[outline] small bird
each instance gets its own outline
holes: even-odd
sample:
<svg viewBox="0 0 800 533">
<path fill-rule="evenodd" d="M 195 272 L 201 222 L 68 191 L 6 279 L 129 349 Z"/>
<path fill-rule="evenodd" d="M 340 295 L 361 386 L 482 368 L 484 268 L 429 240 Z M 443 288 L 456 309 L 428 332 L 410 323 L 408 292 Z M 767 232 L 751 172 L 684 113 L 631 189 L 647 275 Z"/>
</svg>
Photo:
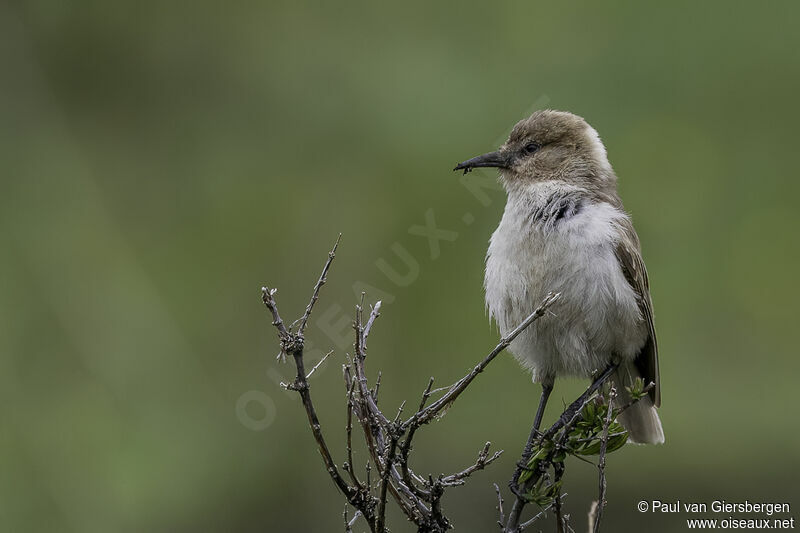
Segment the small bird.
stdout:
<svg viewBox="0 0 800 533">
<path fill-rule="evenodd" d="M 467 172 L 478 167 L 500 168 L 500 180 L 508 196 L 501 222 L 491 237 L 486 260 L 485 295 L 487 308 L 504 336 L 525 319 L 550 292 L 562 293 L 547 313 L 511 342 L 510 350 L 525 368 L 532 370 L 533 381 L 542 384 L 542 393 L 531 436 L 535 435 L 557 376 L 592 377 L 614 364 L 613 379 L 620 405 L 630 400 L 628 390 L 638 377 L 653 385 L 648 394 L 620 415 L 619 420 L 629 433 L 629 440 L 636 443 L 663 443 L 664 435 L 656 407 L 660 406 L 660 384 L 654 320 L 647 273 L 641 254 L 639 239 L 617 193 L 617 178 L 608 160 L 606 150 L 597 132 L 582 117 L 566 112 L 544 109 L 517 123 L 501 149 L 461 162 L 453 169 Z"/>
</svg>

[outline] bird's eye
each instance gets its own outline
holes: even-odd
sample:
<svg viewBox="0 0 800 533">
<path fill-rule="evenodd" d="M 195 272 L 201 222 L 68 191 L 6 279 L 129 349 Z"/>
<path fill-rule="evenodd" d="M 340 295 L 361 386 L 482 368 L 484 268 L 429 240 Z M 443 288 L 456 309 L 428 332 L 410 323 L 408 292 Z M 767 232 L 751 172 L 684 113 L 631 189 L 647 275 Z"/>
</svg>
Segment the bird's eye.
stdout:
<svg viewBox="0 0 800 533">
<path fill-rule="evenodd" d="M 525 152 L 529 154 L 533 154 L 534 153 L 540 148 L 539 144 L 538 144 L 534 142 L 529 142 L 531 143 L 526 144 L 524 148 Z"/>
</svg>

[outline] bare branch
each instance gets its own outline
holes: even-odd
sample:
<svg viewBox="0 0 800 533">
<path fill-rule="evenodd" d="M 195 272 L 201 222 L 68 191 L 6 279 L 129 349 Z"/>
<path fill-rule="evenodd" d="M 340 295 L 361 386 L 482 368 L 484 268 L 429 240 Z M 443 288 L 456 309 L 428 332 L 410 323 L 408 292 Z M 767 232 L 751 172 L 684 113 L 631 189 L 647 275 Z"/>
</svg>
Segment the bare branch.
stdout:
<svg viewBox="0 0 800 533">
<path fill-rule="evenodd" d="M 281 362 L 285 362 L 286 358 L 286 350 L 285 343 L 289 338 L 289 334 L 281 317 L 278 311 L 274 295 L 278 289 L 265 286 L 261 288 L 262 294 L 262 301 L 271 313 L 273 318 L 272 325 L 276 328 L 281 349 L 277 357 Z"/>
<path fill-rule="evenodd" d="M 336 486 L 345 496 L 350 504 L 357 508 L 364 503 L 359 498 L 359 491 L 347 483 L 341 475 L 331 455 L 327 444 L 322 432 L 321 426 L 312 399 L 305 369 L 303 356 L 304 346 L 302 331 L 313 306 L 318 297 L 319 289 L 324 282 L 326 275 L 334 256 L 334 252 L 339 242 L 338 238 L 329 256 L 319 280 L 315 286 L 311 301 L 307 308 L 298 333 L 294 334 L 287 330 L 280 316 L 274 296 L 276 289 L 262 287 L 262 300 L 272 315 L 274 325 L 277 331 L 280 342 L 282 355 L 288 355 L 293 358 L 296 369 L 296 376 L 293 383 L 286 387 L 298 392 L 301 398 L 313 436 L 328 473 Z M 366 506 L 362 511 L 367 516 L 367 510 Z"/>
<path fill-rule="evenodd" d="M 312 375 L 324 362 L 333 352 L 333 350 L 330 350 L 329 352 L 325 354 L 315 366 L 309 372 L 306 376 L 307 381 Z"/>
<path fill-rule="evenodd" d="M 422 411 L 423 410 L 428 399 L 431 394 L 431 389 L 434 382 L 434 378 L 433 376 L 429 379 L 429 383 L 423 393 L 419 406 L 418 411 Z"/>
<path fill-rule="evenodd" d="M 605 499 L 607 486 L 605 475 L 606 454 L 609 436 L 609 428 L 612 420 L 613 410 L 613 402 L 616 396 L 616 389 L 612 386 L 609 392 L 607 406 L 608 411 L 603 424 L 603 429 L 601 437 L 601 442 L 598 465 L 599 475 L 599 491 L 598 502 L 594 516 L 594 520 L 592 529 L 593 533 L 599 533 L 600 529 L 600 524 L 606 503 Z"/>
<path fill-rule="evenodd" d="M 543 316 L 548 307 L 560 297 L 560 293 L 549 293 L 536 310 L 532 313 L 506 337 L 477 365 L 467 375 L 457 382 L 440 398 L 423 410 L 417 413 L 404 423 L 404 428 L 427 423 L 444 409 L 450 406 L 467 387 L 486 367 L 493 359 L 507 347 L 516 337 L 536 320 Z"/>
<path fill-rule="evenodd" d="M 401 416 L 406 403 L 405 399 L 399 407 L 398 410 L 397 414 L 394 420 L 395 424 L 399 423 L 400 419 Z"/>
<path fill-rule="evenodd" d="M 562 508 L 560 495 L 560 491 L 556 495 L 556 497 L 553 502 L 553 506 L 556 522 L 556 533 L 564 533 L 564 526 L 565 520 L 562 512 Z M 561 475 L 558 475 L 559 480 L 563 473 L 563 466 Z"/>
<path fill-rule="evenodd" d="M 382 372 L 380 371 L 379 370 L 376 380 L 375 384 L 371 392 L 373 398 L 376 403 L 377 403 L 378 399 L 378 395 L 382 377 Z"/>
<path fill-rule="evenodd" d="M 352 533 L 352 527 L 360 516 L 362 516 L 361 510 L 356 510 L 356 511 L 352 519 L 348 519 L 347 508 L 348 503 L 344 505 L 343 518 L 344 523 L 345 533 Z"/>
<path fill-rule="evenodd" d="M 362 325 L 361 307 L 357 305 L 354 327 L 356 332 L 355 353 L 353 365 L 359 389 L 359 394 L 365 409 L 375 420 L 379 425 L 385 427 L 391 423 L 386 416 L 381 412 L 376 403 L 375 398 L 369 389 L 364 364 L 366 353 L 364 343 L 364 329 Z"/>
<path fill-rule="evenodd" d="M 475 463 L 460 472 L 441 478 L 441 483 L 445 486 L 463 485 L 464 479 L 468 477 L 473 473 L 486 467 L 500 457 L 503 452 L 502 450 L 496 452 L 489 458 L 489 449 L 491 445 L 491 442 L 487 442 L 479 453 L 478 457 Z"/>
<path fill-rule="evenodd" d="M 322 286 L 327 280 L 327 273 L 335 257 L 335 253 L 341 239 L 342 234 L 340 233 L 332 249 L 328 255 L 328 259 L 324 266 L 321 274 L 313 290 L 311 298 L 300 321 L 300 323 L 297 334 L 302 337 L 307 324 L 308 319 L 319 296 L 319 293 Z"/>
<path fill-rule="evenodd" d="M 382 533 L 385 528 L 385 515 L 387 495 L 387 490 L 389 486 L 391 473 L 394 462 L 397 445 L 397 440 L 393 438 L 390 442 L 387 450 L 384 468 L 381 478 L 378 500 L 377 525 L 377 530 Z"/>
<path fill-rule="evenodd" d="M 358 305 L 356 309 L 354 328 L 356 333 L 355 350 L 355 356 L 352 363 L 354 371 L 358 394 L 359 414 L 358 419 L 361 424 L 370 458 L 382 474 L 387 472 L 386 467 L 386 457 L 383 451 L 387 449 L 388 441 L 395 439 L 395 446 L 400 433 L 379 409 L 375 397 L 376 393 L 369 390 L 364 366 L 366 358 L 362 306 Z M 416 523 L 424 516 L 429 513 L 428 509 L 409 486 L 403 482 L 402 477 L 392 463 L 387 471 L 396 485 L 388 483 L 386 487 L 408 519 Z M 378 314 L 375 308 L 369 317 L 373 323 Z M 379 488 L 384 486 L 379 482 Z"/>
<path fill-rule="evenodd" d="M 493 483 L 498 500 L 498 506 L 497 508 L 499 512 L 499 517 L 498 524 L 502 530 L 504 528 L 505 520 L 504 510 L 503 506 L 504 502 L 499 486 L 495 483 Z"/>
<path fill-rule="evenodd" d="M 312 401 L 308 384 L 304 372 L 302 345 L 299 351 L 290 351 L 289 355 L 293 355 L 297 369 L 297 375 L 292 387 L 300 394 L 302 402 L 307 414 L 308 419 L 311 429 L 328 472 L 336 485 L 346 496 L 350 497 L 354 495 L 354 489 L 347 484 L 338 471 L 322 433 L 321 426 Z"/>
<path fill-rule="evenodd" d="M 355 474 L 353 462 L 352 443 L 352 419 L 354 406 L 353 405 L 353 395 L 355 388 L 355 379 L 350 377 L 350 373 L 347 366 L 343 364 L 343 369 L 345 374 L 345 378 L 348 382 L 347 399 L 346 441 L 346 447 L 347 459 L 343 466 L 350 478 L 352 483 L 359 489 L 363 489 L 363 486 Z"/>
<path fill-rule="evenodd" d="M 373 325 L 375 321 L 380 315 L 380 310 L 382 303 L 379 299 L 372 308 L 368 319 L 364 329 L 363 336 L 363 347 L 366 351 L 366 342 Z"/>
</svg>

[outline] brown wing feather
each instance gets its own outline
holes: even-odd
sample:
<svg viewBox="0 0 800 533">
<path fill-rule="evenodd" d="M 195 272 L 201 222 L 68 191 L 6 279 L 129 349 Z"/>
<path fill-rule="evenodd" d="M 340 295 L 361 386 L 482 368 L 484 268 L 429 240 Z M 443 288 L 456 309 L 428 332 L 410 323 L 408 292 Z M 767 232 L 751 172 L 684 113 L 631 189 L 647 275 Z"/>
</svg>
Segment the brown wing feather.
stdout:
<svg viewBox="0 0 800 533">
<path fill-rule="evenodd" d="M 646 269 L 641 255 L 639 239 L 630 221 L 626 219 L 621 225 L 621 237 L 615 251 L 617 259 L 627 280 L 639 297 L 639 304 L 642 315 L 646 321 L 649 329 L 649 335 L 643 347 L 634 362 L 646 384 L 652 382 L 656 385 L 650 392 L 650 397 L 656 407 L 661 405 L 660 377 L 658 362 L 658 353 L 653 314 L 653 308 L 649 290 L 649 282 Z"/>
</svg>

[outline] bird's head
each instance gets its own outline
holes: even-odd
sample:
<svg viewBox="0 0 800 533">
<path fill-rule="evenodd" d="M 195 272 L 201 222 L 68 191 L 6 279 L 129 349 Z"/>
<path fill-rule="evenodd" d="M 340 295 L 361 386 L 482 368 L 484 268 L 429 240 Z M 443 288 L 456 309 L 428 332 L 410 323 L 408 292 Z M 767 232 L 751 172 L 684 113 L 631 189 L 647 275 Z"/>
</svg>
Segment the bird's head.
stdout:
<svg viewBox="0 0 800 533">
<path fill-rule="evenodd" d="M 526 183 L 557 180 L 592 189 L 603 189 L 614 186 L 616 180 L 607 158 L 605 149 L 596 131 L 582 118 L 571 113 L 551 110 L 542 110 L 519 122 L 515 125 L 508 139 L 497 151 L 478 156 L 458 164 L 454 170 L 462 170 L 466 173 L 477 167 L 495 167 L 501 169 L 501 180 L 507 188 Z"/>
</svg>

